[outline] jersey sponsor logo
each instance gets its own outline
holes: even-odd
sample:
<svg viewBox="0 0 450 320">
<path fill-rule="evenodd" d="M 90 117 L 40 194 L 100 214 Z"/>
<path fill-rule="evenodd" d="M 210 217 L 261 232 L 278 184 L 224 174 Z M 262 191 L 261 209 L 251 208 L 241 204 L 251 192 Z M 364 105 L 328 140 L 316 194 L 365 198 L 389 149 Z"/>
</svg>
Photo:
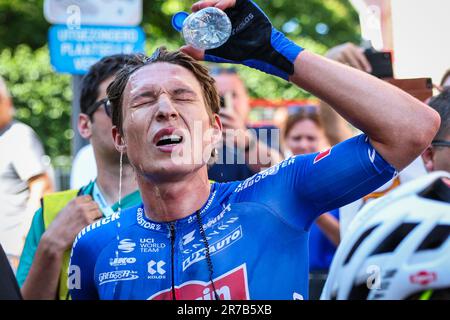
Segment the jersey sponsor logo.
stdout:
<svg viewBox="0 0 450 320">
<path fill-rule="evenodd" d="M 214 279 L 214 284 L 220 299 L 223 300 L 248 300 L 250 299 L 248 287 L 246 265 L 244 264 Z M 215 297 L 211 283 L 197 280 L 192 280 L 175 287 L 175 294 L 177 299 L 188 300 L 214 300 Z M 172 295 L 171 288 L 158 292 L 147 298 L 150 300 L 168 300 L 172 299 Z"/>
<path fill-rule="evenodd" d="M 226 206 L 224 206 L 224 210 L 217 216 L 210 220 L 215 222 L 208 227 L 213 227 L 205 233 L 206 235 L 206 240 L 209 241 L 214 238 L 217 239 L 223 232 L 223 231 L 227 229 L 239 219 L 238 217 L 230 217 L 226 220 L 222 220 L 225 211 L 231 211 L 231 205 L 229 204 Z M 183 254 L 189 254 L 196 250 L 200 248 L 205 248 L 204 241 L 201 237 L 197 242 L 192 244 L 190 237 L 186 237 L 187 235 L 182 238 L 184 239 L 182 246 L 187 246 L 186 248 L 182 248 L 183 250 Z M 208 223 L 203 225 L 204 230 L 206 230 Z M 192 234 L 195 235 L 195 230 L 188 234 L 188 235 Z M 192 236 L 193 240 L 195 240 L 194 236 Z M 190 239 L 191 241 L 186 241 Z"/>
<path fill-rule="evenodd" d="M 183 241 L 183 245 L 187 245 L 188 244 L 194 240 L 195 240 L 194 233 L 195 235 L 196 230 L 195 230 L 191 231 L 191 232 L 187 234 L 182 237 Z"/>
<path fill-rule="evenodd" d="M 152 238 L 141 238 L 139 242 L 140 246 L 140 249 L 142 253 L 157 253 L 159 252 L 166 247 L 166 244 L 161 242 L 162 243 L 154 242 L 156 241 Z"/>
<path fill-rule="evenodd" d="M 118 249 L 124 253 L 130 253 L 134 251 L 136 245 L 137 244 L 130 239 L 123 239 L 119 242 Z"/>
<path fill-rule="evenodd" d="M 209 250 L 211 256 L 227 248 L 242 238 L 242 228 L 243 227 L 239 226 L 219 240 L 209 245 Z M 206 250 L 203 244 L 197 244 L 203 248 L 191 254 L 185 259 L 183 261 L 182 266 L 182 270 L 184 271 L 191 266 L 196 263 L 206 258 Z"/>
<path fill-rule="evenodd" d="M 332 148 L 331 148 L 327 150 L 319 153 L 314 159 L 313 164 L 315 164 L 325 158 L 329 156 L 331 153 Z"/>
<path fill-rule="evenodd" d="M 122 258 L 118 258 L 118 257 L 116 258 L 110 258 L 110 263 L 109 261 L 110 266 L 116 267 L 119 266 L 124 266 L 129 264 L 133 264 L 136 262 L 136 258 L 132 257 Z"/>
<path fill-rule="evenodd" d="M 238 185 L 234 191 L 235 192 L 240 192 L 253 185 L 263 180 L 269 176 L 276 175 L 280 170 L 280 168 L 284 168 L 291 165 L 295 163 L 295 161 L 296 157 L 292 157 L 285 160 L 280 163 L 269 168 L 259 173 L 258 173 L 251 177 L 238 184 Z"/>
<path fill-rule="evenodd" d="M 101 219 L 94 223 L 82 229 L 75 239 L 73 246 L 74 247 L 75 247 L 79 239 L 86 234 L 102 225 L 105 225 L 120 218 L 120 212 L 115 212 L 110 216 L 106 218 Z"/>
<path fill-rule="evenodd" d="M 157 230 L 157 231 L 162 229 L 162 225 L 157 223 L 153 223 L 145 220 L 144 217 L 144 212 L 142 208 L 138 208 L 137 211 L 137 221 L 139 225 L 147 229 L 152 230 Z"/>
<path fill-rule="evenodd" d="M 437 275 L 435 272 L 431 272 L 424 270 L 411 275 L 410 276 L 409 278 L 411 283 L 416 284 L 418 284 L 424 286 L 428 285 L 433 282 L 437 281 Z"/>
<path fill-rule="evenodd" d="M 231 204 L 227 204 L 227 205 L 223 207 L 223 209 L 218 215 L 211 219 L 207 219 L 209 220 L 204 224 L 203 223 L 203 227 L 205 230 L 212 227 L 213 225 L 222 220 L 226 212 L 231 212 Z"/>
<path fill-rule="evenodd" d="M 207 222 L 203 224 L 203 228 L 206 229 L 210 228 L 211 227 L 218 222 L 223 218 L 226 212 L 231 212 L 231 204 L 226 204 L 228 205 L 223 205 L 223 209 L 222 210 L 218 215 L 213 218 L 208 219 L 208 221 Z M 193 217 L 193 218 L 189 223 L 196 221 L 196 217 Z"/>
<path fill-rule="evenodd" d="M 148 274 L 148 279 L 157 279 L 159 280 L 167 278 L 165 274 L 166 272 L 163 267 L 166 263 L 165 262 L 161 260 L 157 262 L 153 260 L 152 260 L 148 262 L 147 266 L 149 275 Z"/>
<path fill-rule="evenodd" d="M 127 270 L 120 270 L 116 271 L 113 271 L 101 273 L 98 275 L 99 285 L 103 285 L 103 284 L 111 282 L 124 281 L 134 280 L 139 278 L 137 271 Z"/>
</svg>

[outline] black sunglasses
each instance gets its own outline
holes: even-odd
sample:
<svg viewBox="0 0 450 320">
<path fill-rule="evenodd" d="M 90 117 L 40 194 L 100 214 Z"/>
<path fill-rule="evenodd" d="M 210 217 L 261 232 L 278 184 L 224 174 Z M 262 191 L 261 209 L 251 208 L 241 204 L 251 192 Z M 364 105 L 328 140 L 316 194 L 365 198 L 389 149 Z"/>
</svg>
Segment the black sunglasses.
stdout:
<svg viewBox="0 0 450 320">
<path fill-rule="evenodd" d="M 94 103 L 88 110 L 87 114 L 90 116 L 101 106 L 103 105 L 107 116 L 111 118 L 112 115 L 111 104 L 107 97 Z"/>
<path fill-rule="evenodd" d="M 433 145 L 431 146 L 446 147 L 450 147 L 450 141 L 444 140 L 433 140 L 431 144 Z"/>
</svg>

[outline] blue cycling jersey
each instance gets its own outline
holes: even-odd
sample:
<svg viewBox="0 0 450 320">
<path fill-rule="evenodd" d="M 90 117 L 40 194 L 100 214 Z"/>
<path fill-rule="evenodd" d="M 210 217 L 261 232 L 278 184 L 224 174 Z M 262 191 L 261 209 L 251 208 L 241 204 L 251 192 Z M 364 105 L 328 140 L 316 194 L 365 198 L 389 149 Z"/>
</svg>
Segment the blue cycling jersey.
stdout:
<svg viewBox="0 0 450 320">
<path fill-rule="evenodd" d="M 78 235 L 73 247 L 69 276 L 69 288 L 73 299 L 214 299 L 213 285 L 220 299 L 306 299 L 308 285 L 308 233 L 312 223 L 318 215 L 351 202 L 371 192 L 392 178 L 396 171 L 373 148 L 364 134 L 344 142 L 325 152 L 309 155 L 292 157 L 243 181 L 212 184 L 209 198 L 200 210 L 201 223 L 197 219 L 197 213 L 170 223 L 160 223 L 149 220 L 144 213 L 143 205 L 128 209 L 90 225 Z M 208 244 L 211 267 L 206 256 L 206 245 L 201 232 L 201 224 Z"/>
</svg>

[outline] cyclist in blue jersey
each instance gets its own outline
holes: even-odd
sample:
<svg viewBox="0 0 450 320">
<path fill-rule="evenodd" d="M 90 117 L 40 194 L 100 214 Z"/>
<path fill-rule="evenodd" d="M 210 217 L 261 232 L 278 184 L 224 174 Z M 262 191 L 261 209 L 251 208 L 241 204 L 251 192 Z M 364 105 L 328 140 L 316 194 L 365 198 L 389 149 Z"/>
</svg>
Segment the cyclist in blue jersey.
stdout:
<svg viewBox="0 0 450 320">
<path fill-rule="evenodd" d="M 207 164 L 212 147 L 221 137 L 221 125 L 219 117 L 219 99 L 213 81 L 204 67 L 186 54 L 159 49 L 149 58 L 138 56 L 120 71 L 108 89 L 108 96 L 113 108 L 113 133 L 117 150 L 126 153 L 136 172 L 143 203 L 88 226 L 77 237 L 73 246 L 68 282 L 72 299 L 306 299 L 308 276 L 308 234 L 311 224 L 318 215 L 359 198 L 383 184 L 420 154 L 432 139 L 439 125 L 439 116 L 424 104 L 388 84 L 359 71 L 330 61 L 305 51 L 274 28 L 256 4 L 250 1 L 223 0 L 219 1 L 202 1 L 192 6 L 195 11 L 206 5 L 216 5 L 226 10 L 234 29 L 228 42 L 221 47 L 203 52 L 187 46 L 181 49 L 195 58 L 218 62 L 242 63 L 288 80 L 318 96 L 365 133 L 344 142 L 325 152 L 292 157 L 243 181 L 224 183 L 209 183 L 207 173 Z"/>
</svg>

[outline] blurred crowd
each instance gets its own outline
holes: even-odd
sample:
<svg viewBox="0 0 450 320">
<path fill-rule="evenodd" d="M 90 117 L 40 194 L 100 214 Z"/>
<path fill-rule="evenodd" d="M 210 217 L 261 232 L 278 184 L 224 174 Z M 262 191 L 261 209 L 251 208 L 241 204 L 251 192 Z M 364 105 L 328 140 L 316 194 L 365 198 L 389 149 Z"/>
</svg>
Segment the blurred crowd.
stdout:
<svg viewBox="0 0 450 320">
<path fill-rule="evenodd" d="M 111 107 L 107 97 L 107 87 L 130 58 L 124 54 L 104 58 L 93 66 L 84 78 L 80 101 L 81 111 L 78 121 L 78 132 L 90 143 L 76 154 L 73 161 L 70 190 L 55 190 L 51 172 L 41 142 L 31 127 L 14 119 L 12 99 L 4 82 L 0 79 L 0 195 L 0 242 L 21 288 L 21 295 L 26 299 L 65 299 L 67 295 L 61 270 L 68 265 L 67 253 L 80 230 L 100 218 L 111 216 L 118 206 L 127 207 L 139 203 L 141 199 L 132 167 L 127 159 L 122 159 L 115 147 L 111 132 Z M 283 107 L 283 119 L 279 125 L 252 127 L 249 115 L 251 111 L 250 98 L 243 81 L 235 68 L 211 67 L 210 73 L 214 77 L 221 100 L 220 116 L 224 131 L 231 129 L 238 133 L 232 136 L 224 134 L 223 140 L 214 150 L 214 160 L 208 168 L 209 179 L 218 182 L 243 180 L 289 157 L 321 152 L 360 133 L 324 102 L 317 105 Z M 436 137 L 419 158 L 378 190 L 350 204 L 322 214 L 312 225 L 309 240 L 310 299 L 319 299 L 337 249 L 345 238 L 355 233 L 353 225 L 358 213 L 374 200 L 382 197 L 403 185 L 435 171 L 450 172 L 450 70 L 439 84 L 435 84 L 434 96 L 424 101 L 440 114 L 441 127 Z M 347 43 L 331 49 L 326 56 L 335 61 L 369 73 L 373 69 L 360 47 Z M 354 246 L 357 240 L 344 242 L 346 247 Z M 121 183 L 121 200 L 117 195 L 117 186 Z M 334 280 L 339 275 L 339 270 L 332 274 Z M 333 284 L 329 283 L 329 291 L 333 293 Z M 442 234 L 449 236 L 448 227 Z M 448 245 L 445 254 L 450 256 Z M 362 295 L 353 298 L 366 298 Z"/>
</svg>

